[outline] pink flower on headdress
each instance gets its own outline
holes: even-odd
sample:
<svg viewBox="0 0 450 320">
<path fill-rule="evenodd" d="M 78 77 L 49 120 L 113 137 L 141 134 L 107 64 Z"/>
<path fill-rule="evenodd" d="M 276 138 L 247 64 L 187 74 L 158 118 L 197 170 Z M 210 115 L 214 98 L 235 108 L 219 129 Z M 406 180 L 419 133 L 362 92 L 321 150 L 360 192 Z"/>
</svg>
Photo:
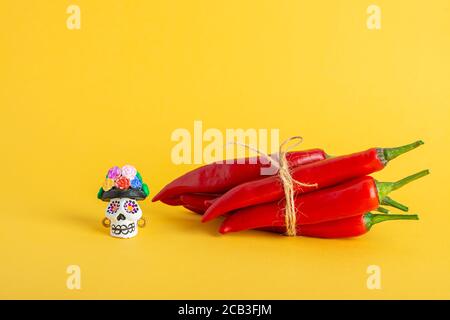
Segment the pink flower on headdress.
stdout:
<svg viewBox="0 0 450 320">
<path fill-rule="evenodd" d="M 136 168 L 130 165 L 125 165 L 124 167 L 123 165 L 121 172 L 122 176 L 123 176 L 131 180 L 136 176 L 137 172 Z"/>
</svg>

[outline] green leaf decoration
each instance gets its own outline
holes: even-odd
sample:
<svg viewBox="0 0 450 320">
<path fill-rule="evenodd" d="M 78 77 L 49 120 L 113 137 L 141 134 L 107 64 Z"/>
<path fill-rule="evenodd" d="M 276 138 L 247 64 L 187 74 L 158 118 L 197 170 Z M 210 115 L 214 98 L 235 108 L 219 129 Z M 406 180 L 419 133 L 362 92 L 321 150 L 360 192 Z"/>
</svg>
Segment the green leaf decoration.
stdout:
<svg viewBox="0 0 450 320">
<path fill-rule="evenodd" d="M 138 172 L 137 171 L 136 176 L 141 182 L 142 183 L 143 179 L 142 181 L 142 177 L 140 173 Z"/>
<path fill-rule="evenodd" d="M 97 197 L 99 199 L 101 199 L 102 195 L 104 192 L 104 191 L 102 187 L 101 186 L 98 192 Z"/>
<path fill-rule="evenodd" d="M 149 188 L 147 184 L 143 184 L 142 187 L 143 191 L 147 197 L 150 193 Z"/>
</svg>

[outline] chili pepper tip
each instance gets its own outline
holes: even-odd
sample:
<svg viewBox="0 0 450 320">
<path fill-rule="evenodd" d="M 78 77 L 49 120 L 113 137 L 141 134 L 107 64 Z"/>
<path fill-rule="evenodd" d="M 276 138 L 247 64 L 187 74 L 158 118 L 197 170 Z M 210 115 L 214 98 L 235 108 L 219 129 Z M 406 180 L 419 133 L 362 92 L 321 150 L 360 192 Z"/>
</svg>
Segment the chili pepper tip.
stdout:
<svg viewBox="0 0 450 320">
<path fill-rule="evenodd" d="M 159 199 L 160 201 L 161 195 L 159 192 L 158 194 L 153 197 L 151 201 L 153 202 L 157 202 Z"/>
<path fill-rule="evenodd" d="M 232 228 L 223 224 L 222 224 L 219 229 L 219 231 L 221 234 L 225 234 L 229 232 L 232 232 Z"/>
<path fill-rule="evenodd" d="M 216 217 L 206 214 L 202 216 L 201 221 L 203 223 L 207 222 L 215 218 Z"/>
</svg>

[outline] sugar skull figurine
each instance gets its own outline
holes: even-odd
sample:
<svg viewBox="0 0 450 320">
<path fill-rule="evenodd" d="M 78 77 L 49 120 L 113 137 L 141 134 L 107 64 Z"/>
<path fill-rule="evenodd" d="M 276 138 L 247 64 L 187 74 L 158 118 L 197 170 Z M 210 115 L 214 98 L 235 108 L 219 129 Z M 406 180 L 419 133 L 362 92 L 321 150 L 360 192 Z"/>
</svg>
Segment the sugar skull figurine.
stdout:
<svg viewBox="0 0 450 320">
<path fill-rule="evenodd" d="M 101 200 L 109 202 L 105 212 L 106 217 L 103 220 L 103 226 L 110 228 L 110 236 L 121 238 L 131 238 L 137 235 L 138 231 L 138 227 L 145 227 L 146 221 L 142 216 L 142 211 L 137 202 L 139 200 L 144 200 L 149 194 L 148 186 L 142 181 L 142 177 L 132 165 L 126 165 L 121 168 L 116 166 L 109 169 L 102 187 L 100 189 L 97 196 Z"/>
</svg>

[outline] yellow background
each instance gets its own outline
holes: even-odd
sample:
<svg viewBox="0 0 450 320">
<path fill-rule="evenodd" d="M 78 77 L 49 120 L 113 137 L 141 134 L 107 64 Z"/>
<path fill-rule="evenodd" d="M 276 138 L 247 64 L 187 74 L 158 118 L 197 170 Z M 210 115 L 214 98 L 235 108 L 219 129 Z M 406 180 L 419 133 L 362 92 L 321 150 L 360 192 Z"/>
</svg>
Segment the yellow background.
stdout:
<svg viewBox="0 0 450 320">
<path fill-rule="evenodd" d="M 450 298 L 450 212 L 449 195 L 450 1 L 375 1 L 382 9 L 382 30 L 368 30 L 366 9 L 373 1 L 264 1 L 260 0 L 196 1 L 127 1 L 123 0 L 23 1 L 0 1 L 0 53 L 1 167 L 0 298 L 403 298 Z M 202 120 L 205 128 L 280 128 L 281 138 L 299 134 L 306 139 L 302 147 L 323 147 L 333 156 L 377 146 L 397 146 L 420 138 L 427 142 L 423 147 L 394 161 L 376 177 L 390 181 L 429 167 L 433 174 L 395 193 L 395 198 L 421 214 L 420 222 L 392 222 L 375 226 L 367 236 L 346 240 L 294 239 L 253 231 L 221 236 L 216 232 L 220 220 L 201 225 L 199 217 L 182 209 L 144 201 L 141 205 L 150 223 L 134 240 L 113 240 L 100 224 L 106 204 L 95 198 L 107 169 L 112 165 L 135 164 L 150 187 L 152 195 L 173 178 L 196 166 L 172 164 L 170 157 L 172 131 L 179 128 L 193 129 L 193 120 Z M 366 267 L 373 264 L 382 267 L 382 290 L 366 289 Z M 81 266 L 82 290 L 66 289 L 66 267 L 72 264 Z M 68 30 L 66 8 L 72 3 L 81 7 L 81 30 Z"/>
</svg>

